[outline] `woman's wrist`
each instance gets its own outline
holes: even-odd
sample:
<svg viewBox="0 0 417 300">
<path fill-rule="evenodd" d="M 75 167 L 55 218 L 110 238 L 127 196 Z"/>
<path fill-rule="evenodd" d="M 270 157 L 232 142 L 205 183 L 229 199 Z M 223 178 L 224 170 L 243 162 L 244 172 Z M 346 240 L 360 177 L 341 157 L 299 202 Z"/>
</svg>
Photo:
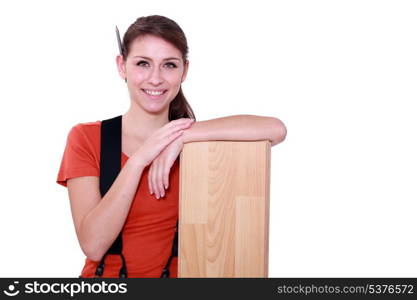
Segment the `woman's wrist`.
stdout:
<svg viewBox="0 0 417 300">
<path fill-rule="evenodd" d="M 185 135 L 187 130 L 184 130 L 184 133 L 179 136 L 176 140 L 178 140 L 183 146 L 185 143 L 184 135 Z"/>
<path fill-rule="evenodd" d="M 141 168 L 142 170 L 147 167 L 146 163 L 144 163 L 142 158 L 140 154 L 136 151 L 133 155 L 129 157 L 128 161 L 125 163 L 129 163 L 127 164 L 131 165 L 136 168 Z"/>
<path fill-rule="evenodd" d="M 185 129 L 183 133 L 179 138 L 179 140 L 180 138 L 183 145 L 189 142 L 190 142 L 190 131 L 191 127 L 190 127 L 186 129 Z"/>
</svg>

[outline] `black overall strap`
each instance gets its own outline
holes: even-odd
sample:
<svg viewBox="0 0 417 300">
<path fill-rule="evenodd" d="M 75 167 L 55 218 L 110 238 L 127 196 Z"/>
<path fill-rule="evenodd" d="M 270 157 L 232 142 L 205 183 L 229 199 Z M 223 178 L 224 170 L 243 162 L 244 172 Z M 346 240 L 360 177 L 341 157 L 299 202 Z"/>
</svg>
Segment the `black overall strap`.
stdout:
<svg viewBox="0 0 417 300">
<path fill-rule="evenodd" d="M 170 267 L 171 262 L 174 257 L 178 257 L 178 221 L 177 219 L 174 237 L 172 246 L 170 258 L 169 256 L 167 263 L 164 268 L 160 277 L 163 278 L 168 278 L 170 275 L 169 267 Z M 179 155 L 178 160 L 180 163 L 180 157 Z"/>
<path fill-rule="evenodd" d="M 163 278 L 168 278 L 170 275 L 169 266 L 170 268 L 171 261 L 173 257 L 177 257 L 178 255 L 178 219 L 177 221 L 175 231 L 175 233 L 170 256 L 165 267 L 164 268 L 160 277 Z"/>
<path fill-rule="evenodd" d="M 102 198 L 106 194 L 119 174 L 121 167 L 121 155 L 122 115 L 109 119 L 101 121 L 100 146 L 100 191 Z M 122 233 L 121 231 L 112 245 L 105 254 L 96 269 L 95 275 L 100 278 L 104 271 L 105 259 L 108 254 L 119 254 L 122 259 L 122 266 L 118 276 L 123 278 L 127 277 L 127 271 L 125 259 L 122 252 L 123 245 L 122 240 Z"/>
</svg>

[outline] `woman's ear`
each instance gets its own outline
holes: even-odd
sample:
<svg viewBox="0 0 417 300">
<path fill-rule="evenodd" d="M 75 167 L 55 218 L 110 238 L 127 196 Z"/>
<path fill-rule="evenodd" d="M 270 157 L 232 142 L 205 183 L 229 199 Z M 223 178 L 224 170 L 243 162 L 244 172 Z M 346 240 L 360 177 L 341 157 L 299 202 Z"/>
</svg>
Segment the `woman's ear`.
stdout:
<svg viewBox="0 0 417 300">
<path fill-rule="evenodd" d="M 126 68 L 125 63 L 122 56 L 121 55 L 117 55 L 116 57 L 116 61 L 117 67 L 120 77 L 126 81 L 127 76 L 126 75 Z"/>
<path fill-rule="evenodd" d="M 187 74 L 189 65 L 189 61 L 187 59 L 184 64 L 184 71 L 181 79 L 181 83 L 185 81 Z"/>
</svg>

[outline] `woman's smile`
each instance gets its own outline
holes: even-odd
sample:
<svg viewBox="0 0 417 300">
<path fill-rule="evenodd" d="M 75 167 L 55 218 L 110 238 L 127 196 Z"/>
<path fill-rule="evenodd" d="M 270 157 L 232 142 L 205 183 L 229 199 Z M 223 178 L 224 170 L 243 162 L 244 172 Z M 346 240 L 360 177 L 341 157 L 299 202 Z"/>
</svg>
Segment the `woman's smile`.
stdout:
<svg viewBox="0 0 417 300">
<path fill-rule="evenodd" d="M 142 92 L 150 99 L 155 100 L 159 100 L 163 98 L 163 95 L 167 92 L 166 88 L 165 90 L 157 90 L 145 89 L 141 89 Z"/>
</svg>

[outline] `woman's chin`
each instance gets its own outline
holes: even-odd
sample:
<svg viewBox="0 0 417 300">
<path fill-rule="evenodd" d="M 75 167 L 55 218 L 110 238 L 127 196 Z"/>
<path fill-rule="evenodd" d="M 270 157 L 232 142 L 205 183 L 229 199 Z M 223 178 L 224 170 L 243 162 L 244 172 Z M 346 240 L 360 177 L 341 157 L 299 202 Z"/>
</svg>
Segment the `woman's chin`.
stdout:
<svg viewBox="0 0 417 300">
<path fill-rule="evenodd" d="M 136 104 L 149 114 L 155 114 L 155 115 L 163 113 L 164 111 L 169 110 L 170 101 L 164 100 L 166 101 L 151 101 L 147 99 L 140 98 L 135 100 Z"/>
<path fill-rule="evenodd" d="M 162 104 L 150 103 L 152 104 L 147 103 L 146 105 L 142 106 L 148 113 L 154 114 L 158 114 L 162 113 L 166 110 L 169 109 L 169 104 Z"/>
</svg>

